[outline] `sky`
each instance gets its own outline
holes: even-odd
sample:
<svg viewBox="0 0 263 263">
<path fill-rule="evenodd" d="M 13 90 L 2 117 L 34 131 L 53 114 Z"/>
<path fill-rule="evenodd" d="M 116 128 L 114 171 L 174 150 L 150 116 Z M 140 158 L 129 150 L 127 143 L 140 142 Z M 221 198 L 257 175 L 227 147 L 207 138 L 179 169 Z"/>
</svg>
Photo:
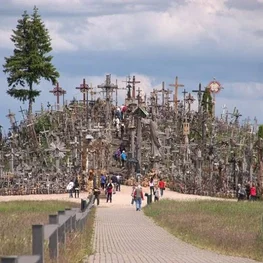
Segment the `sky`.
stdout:
<svg viewBox="0 0 263 263">
<path fill-rule="evenodd" d="M 126 76 L 135 75 L 140 82 L 138 86 L 147 94 L 155 88 L 160 89 L 163 80 L 166 88 L 173 89 L 169 84 L 174 83 L 176 75 L 189 93 L 201 83 L 204 88 L 214 78 L 220 82 L 223 88 L 216 96 L 216 115 L 220 116 L 224 104 L 231 113 L 236 107 L 242 115 L 243 120 L 248 117 L 252 120 L 256 117 L 259 123 L 263 123 L 263 73 L 263 0 L 55 0 L 1 0 L 0 11 L 0 124 L 7 129 L 9 125 L 7 115 L 9 109 L 16 114 L 16 119 L 21 120 L 22 116 L 19 112 L 20 107 L 27 110 L 27 105 L 10 97 L 5 93 L 8 88 L 6 76 L 2 71 L 5 57 L 12 55 L 14 47 L 10 39 L 12 32 L 25 9 L 30 15 L 35 5 L 39 8 L 39 13 L 48 30 L 52 40 L 52 47 L 53 63 L 60 74 L 59 83 L 62 88 L 66 90 L 65 100 L 71 100 L 73 96 L 79 99 L 83 98 L 77 88 L 85 77 L 87 83 L 96 86 L 104 82 L 106 74 L 111 74 L 113 84 L 117 79 L 119 87 L 124 87 Z M 57 98 L 49 91 L 53 89 L 52 83 L 42 80 L 38 88 L 42 91 L 34 106 L 34 110 L 39 110 L 42 102 L 45 108 L 48 102 L 54 104 Z M 179 99 L 182 99 L 183 88 L 179 88 Z M 121 97 L 125 96 L 126 90 L 120 90 Z"/>
</svg>

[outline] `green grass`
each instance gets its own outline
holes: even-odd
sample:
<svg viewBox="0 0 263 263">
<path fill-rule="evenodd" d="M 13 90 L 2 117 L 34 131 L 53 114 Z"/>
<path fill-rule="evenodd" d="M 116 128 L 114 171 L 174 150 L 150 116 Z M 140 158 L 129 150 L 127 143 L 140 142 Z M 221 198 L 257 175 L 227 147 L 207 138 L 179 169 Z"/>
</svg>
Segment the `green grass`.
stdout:
<svg viewBox="0 0 263 263">
<path fill-rule="evenodd" d="M 7 255 L 21 255 L 32 254 L 31 248 L 32 246 L 32 224 L 48 224 L 48 214 L 54 214 L 58 211 L 73 207 L 80 207 L 80 204 L 70 202 L 58 201 L 17 201 L 13 202 L 4 202 L 0 203 L 0 256 Z M 71 233 L 67 235 L 67 244 L 65 247 L 61 247 L 60 254 L 59 252 L 60 258 L 59 262 L 72 263 L 80 262 L 85 255 L 92 253 L 92 247 L 91 243 L 95 213 L 95 208 L 90 213 L 85 230 L 84 231 Z M 46 262 L 51 262 L 47 257 Z"/>
<path fill-rule="evenodd" d="M 144 208 L 145 214 L 153 219 L 159 225 L 165 228 L 174 235 L 182 240 L 202 248 L 213 250 L 223 254 L 237 256 L 247 257 L 258 260 L 263 261 L 263 227 L 262 223 L 263 209 L 263 202 L 245 202 L 211 201 L 190 201 L 186 202 L 170 200 L 162 200 Z"/>
</svg>

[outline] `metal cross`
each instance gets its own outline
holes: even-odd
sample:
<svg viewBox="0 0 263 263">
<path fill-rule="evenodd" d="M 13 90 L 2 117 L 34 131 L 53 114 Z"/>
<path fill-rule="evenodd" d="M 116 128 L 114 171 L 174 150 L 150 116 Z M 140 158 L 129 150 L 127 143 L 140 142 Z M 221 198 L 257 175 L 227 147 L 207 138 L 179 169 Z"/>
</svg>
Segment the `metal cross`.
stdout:
<svg viewBox="0 0 263 263">
<path fill-rule="evenodd" d="M 204 91 L 206 90 L 202 90 L 201 83 L 199 83 L 199 89 L 197 90 L 192 90 L 192 92 L 196 93 L 197 91 L 198 101 L 198 112 L 202 111 L 201 110 L 201 105 L 202 93 L 206 92 Z"/>
<path fill-rule="evenodd" d="M 139 82 L 141 81 L 137 81 L 136 82 L 135 77 L 134 75 L 132 81 L 128 80 L 127 82 L 128 84 L 132 84 L 132 98 L 135 99 L 135 84 L 141 83 Z"/>
<path fill-rule="evenodd" d="M 85 106 L 86 102 L 86 92 L 87 94 L 89 89 L 90 89 L 88 85 L 86 83 L 85 79 L 83 79 L 83 83 L 79 85 L 81 86 L 75 88 L 78 89 L 79 89 L 82 94 L 83 92 L 83 103 Z"/>
</svg>

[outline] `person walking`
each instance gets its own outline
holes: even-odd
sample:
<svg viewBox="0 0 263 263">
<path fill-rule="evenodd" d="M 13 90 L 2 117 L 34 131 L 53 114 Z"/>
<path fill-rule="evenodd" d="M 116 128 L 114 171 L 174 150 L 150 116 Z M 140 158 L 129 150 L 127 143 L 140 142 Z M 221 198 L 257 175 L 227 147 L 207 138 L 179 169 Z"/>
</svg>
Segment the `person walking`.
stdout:
<svg viewBox="0 0 263 263">
<path fill-rule="evenodd" d="M 108 203 L 108 201 L 112 202 L 112 195 L 114 186 L 112 182 L 112 180 L 107 184 L 106 188 L 107 194 L 107 198 L 106 202 Z"/>
<path fill-rule="evenodd" d="M 79 198 L 79 184 L 77 176 L 74 183 L 74 196 L 75 198 Z"/>
<path fill-rule="evenodd" d="M 119 191 L 120 193 L 121 189 L 121 175 L 118 174 L 116 177 L 117 177 L 117 180 L 116 191 Z"/>
<path fill-rule="evenodd" d="M 143 192 L 141 187 L 142 186 L 138 185 L 135 190 L 134 193 L 134 197 L 136 204 L 136 211 L 140 211 L 141 209 L 142 200 L 144 200 Z"/>
<path fill-rule="evenodd" d="M 123 150 L 121 154 L 121 157 L 122 167 L 124 167 L 127 160 L 127 156 L 124 150 Z"/>
<path fill-rule="evenodd" d="M 99 205 L 100 201 L 100 196 L 101 192 L 99 188 L 96 186 L 93 190 L 94 199 L 93 200 L 93 205 L 95 202 L 96 199 L 97 201 L 97 207 Z"/>
<path fill-rule="evenodd" d="M 159 186 L 161 198 L 163 195 L 163 193 L 165 189 L 165 181 L 164 183 L 163 179 L 160 179 L 158 186 Z"/>
<path fill-rule="evenodd" d="M 250 191 L 250 195 L 251 201 L 256 201 L 256 196 L 257 194 L 255 184 L 253 183 L 251 188 Z"/>
<path fill-rule="evenodd" d="M 251 186 L 250 188 L 250 182 L 248 181 L 245 186 L 246 192 L 246 197 L 248 201 L 250 198 L 250 190 Z"/>
<path fill-rule="evenodd" d="M 136 187 L 134 184 L 132 187 L 131 198 L 132 196 L 131 204 L 133 205 L 135 200 L 134 195 L 134 194 Z"/>
<path fill-rule="evenodd" d="M 100 177 L 101 184 L 101 188 L 104 190 L 106 182 L 106 176 L 102 174 L 101 175 L 101 179 Z"/>
<path fill-rule="evenodd" d="M 70 180 L 70 181 L 66 188 L 69 193 L 69 198 L 73 198 L 73 190 L 74 184 L 73 180 Z"/>
<path fill-rule="evenodd" d="M 150 190 L 150 195 L 153 195 L 154 193 L 154 184 L 153 177 L 151 177 L 150 180 L 149 184 Z"/>
</svg>

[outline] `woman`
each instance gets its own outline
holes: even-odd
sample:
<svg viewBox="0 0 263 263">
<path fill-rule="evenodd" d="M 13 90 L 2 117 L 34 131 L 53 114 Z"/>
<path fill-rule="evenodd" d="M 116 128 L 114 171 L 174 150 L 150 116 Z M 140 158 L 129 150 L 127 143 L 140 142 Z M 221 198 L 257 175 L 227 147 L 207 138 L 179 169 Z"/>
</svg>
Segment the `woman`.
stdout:
<svg viewBox="0 0 263 263">
<path fill-rule="evenodd" d="M 153 195 L 154 193 L 154 183 L 153 178 L 152 176 L 149 183 L 150 189 L 150 195 Z"/>
</svg>

